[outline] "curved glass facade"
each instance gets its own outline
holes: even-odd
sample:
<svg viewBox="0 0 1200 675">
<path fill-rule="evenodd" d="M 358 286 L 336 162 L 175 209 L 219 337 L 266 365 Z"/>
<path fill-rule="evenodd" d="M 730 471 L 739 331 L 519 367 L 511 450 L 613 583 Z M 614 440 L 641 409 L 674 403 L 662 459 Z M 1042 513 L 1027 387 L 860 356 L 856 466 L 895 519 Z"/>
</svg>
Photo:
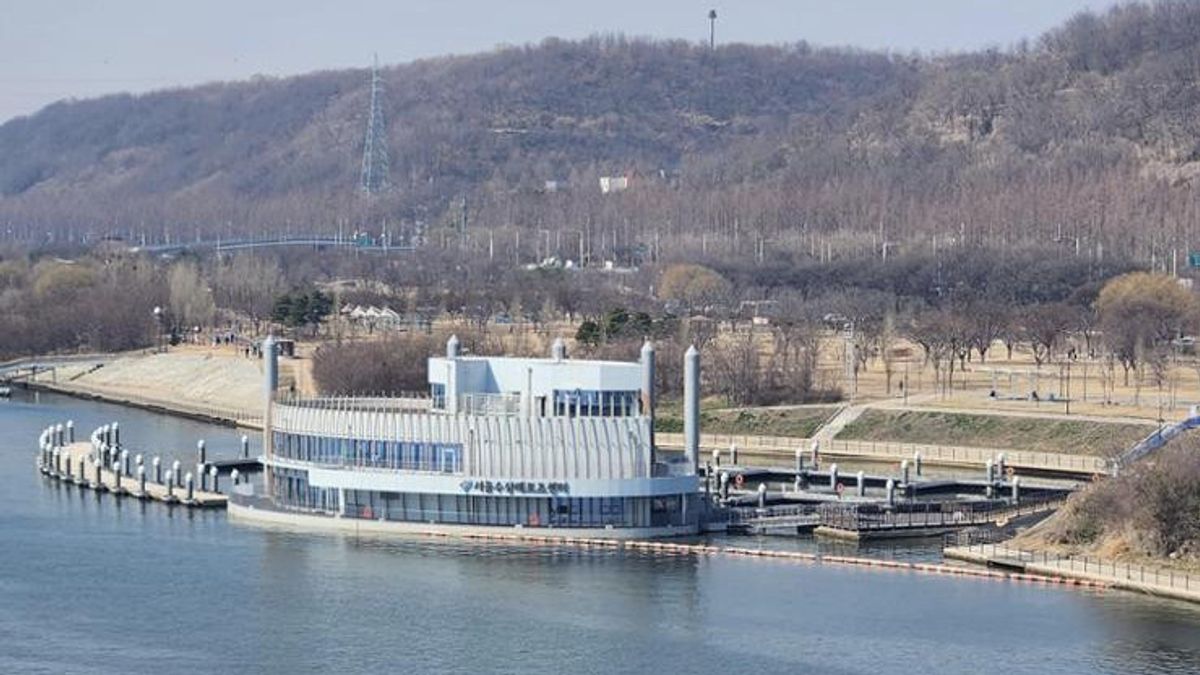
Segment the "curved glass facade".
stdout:
<svg viewBox="0 0 1200 675">
<path fill-rule="evenodd" d="M 342 517 L 403 522 L 495 526 L 551 527 L 560 528 L 623 528 L 684 527 L 686 514 L 696 505 L 689 503 L 686 511 L 682 502 L 695 496 L 675 495 L 655 497 L 599 497 L 430 494 L 322 488 L 310 486 L 306 470 L 274 467 L 272 471 L 272 500 L 280 507 L 338 515 Z"/>
</svg>

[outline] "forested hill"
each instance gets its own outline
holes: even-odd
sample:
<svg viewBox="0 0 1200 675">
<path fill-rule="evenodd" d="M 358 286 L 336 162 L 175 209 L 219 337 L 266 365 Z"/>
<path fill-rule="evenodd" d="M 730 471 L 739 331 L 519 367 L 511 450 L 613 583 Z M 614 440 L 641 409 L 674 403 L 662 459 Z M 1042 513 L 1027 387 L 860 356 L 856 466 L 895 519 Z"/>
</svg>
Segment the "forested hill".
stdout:
<svg viewBox="0 0 1200 675">
<path fill-rule="evenodd" d="M 392 190 L 366 201 L 356 193 L 369 95 L 367 71 L 340 71 L 55 104 L 0 126 L 0 220 L 16 232 L 72 231 L 158 237 L 169 231 L 253 232 L 284 227 L 329 230 L 362 222 L 459 222 L 464 197 L 472 227 L 584 230 L 589 241 L 610 227 L 632 241 L 653 229 L 655 237 L 757 239 L 816 255 L 815 232 L 827 238 L 823 247 L 871 246 L 943 233 L 1005 241 L 1053 234 L 1078 242 L 1153 248 L 1189 239 L 1196 224 L 1200 151 L 1200 2 L 1174 1 L 1121 7 L 1102 15 L 1083 14 L 1028 44 L 1010 49 L 934 57 L 793 46 L 700 45 L 604 37 L 501 49 L 485 54 L 424 60 L 383 70 Z M 620 195 L 601 196 L 597 179 L 603 175 L 632 175 L 632 188 Z M 563 188 L 549 195 L 547 180 Z"/>
</svg>

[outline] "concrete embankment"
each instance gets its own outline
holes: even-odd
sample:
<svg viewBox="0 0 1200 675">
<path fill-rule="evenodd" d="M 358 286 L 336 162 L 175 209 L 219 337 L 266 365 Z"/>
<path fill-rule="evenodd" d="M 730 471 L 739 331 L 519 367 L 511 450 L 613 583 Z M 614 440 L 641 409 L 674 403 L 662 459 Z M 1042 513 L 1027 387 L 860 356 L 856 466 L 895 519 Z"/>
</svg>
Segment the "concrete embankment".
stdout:
<svg viewBox="0 0 1200 675">
<path fill-rule="evenodd" d="M 971 546 L 949 547 L 943 552 L 946 558 L 975 564 L 991 568 L 1018 570 L 1025 573 L 1085 583 L 1101 584 L 1115 588 L 1146 594 L 1200 603 L 1200 577 L 1167 568 L 1080 556 L 1060 556 L 1045 552 L 1024 551 L 999 544 L 979 544 Z"/>
<path fill-rule="evenodd" d="M 26 383 L 29 388 L 108 402 L 207 421 L 261 429 L 261 365 L 258 359 L 248 359 L 232 348 L 182 347 L 168 353 L 131 353 L 107 357 L 103 363 L 82 362 L 60 365 L 52 378 L 43 376 Z"/>
</svg>

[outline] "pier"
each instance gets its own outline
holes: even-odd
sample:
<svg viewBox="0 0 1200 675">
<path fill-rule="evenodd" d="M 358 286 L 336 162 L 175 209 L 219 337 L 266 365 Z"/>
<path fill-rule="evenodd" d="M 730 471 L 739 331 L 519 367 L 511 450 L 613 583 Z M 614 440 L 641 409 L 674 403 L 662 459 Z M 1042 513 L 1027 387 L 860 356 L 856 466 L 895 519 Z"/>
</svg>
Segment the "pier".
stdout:
<svg viewBox="0 0 1200 675">
<path fill-rule="evenodd" d="M 177 460 L 168 465 L 158 456 L 151 458 L 141 454 L 133 454 L 121 444 L 118 424 L 105 425 L 93 431 L 88 441 L 76 441 L 73 422 L 47 427 L 40 436 L 36 465 L 40 472 L 56 480 L 83 488 L 119 496 L 196 508 L 225 508 L 229 497 L 221 490 L 223 473 L 228 485 L 237 485 L 247 469 L 254 469 L 258 459 L 242 458 L 217 462 L 207 462 L 203 440 L 198 443 L 198 463 L 193 467 L 185 467 Z"/>
</svg>

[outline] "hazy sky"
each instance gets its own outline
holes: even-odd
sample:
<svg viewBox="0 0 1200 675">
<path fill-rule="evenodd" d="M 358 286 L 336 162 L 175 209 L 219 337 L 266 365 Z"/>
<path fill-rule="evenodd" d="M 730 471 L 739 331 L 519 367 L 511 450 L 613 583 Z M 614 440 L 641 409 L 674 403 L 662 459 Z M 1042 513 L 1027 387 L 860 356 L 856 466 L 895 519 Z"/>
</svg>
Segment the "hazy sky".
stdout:
<svg viewBox="0 0 1200 675">
<path fill-rule="evenodd" d="M 384 63 L 398 63 L 426 56 L 487 50 L 497 45 L 535 42 L 547 36 L 581 37 L 598 32 L 622 32 L 629 35 L 707 40 L 707 10 L 718 9 L 717 40 L 773 44 L 803 39 L 815 44 L 935 51 L 1009 45 L 1022 37 L 1033 37 L 1082 9 L 1103 10 L 1113 0 L 661 0 L 198 0 L 4 0 L 0 13 L 0 122 L 64 98 L 83 98 L 121 91 L 140 91 L 219 80 L 244 79 L 256 74 L 289 75 L 320 69 L 368 65 L 374 51 Z"/>
</svg>

